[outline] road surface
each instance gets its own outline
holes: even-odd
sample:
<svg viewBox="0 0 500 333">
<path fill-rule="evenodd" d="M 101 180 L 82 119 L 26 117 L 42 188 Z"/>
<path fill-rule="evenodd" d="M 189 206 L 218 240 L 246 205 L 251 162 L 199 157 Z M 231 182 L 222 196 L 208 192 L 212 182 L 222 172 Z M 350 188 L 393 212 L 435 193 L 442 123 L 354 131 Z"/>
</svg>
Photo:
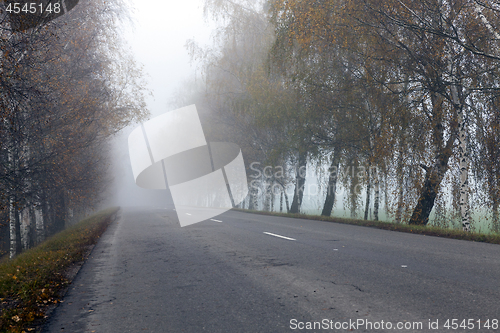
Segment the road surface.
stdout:
<svg viewBox="0 0 500 333">
<path fill-rule="evenodd" d="M 68 293 L 45 327 L 43 332 L 118 332 L 349 332 L 500 332 L 500 246 L 418 235 L 326 222 L 259 215 L 230 211 L 210 220 L 180 228 L 173 206 L 165 209 L 123 209 L 119 219 L 110 226 L 73 282 Z"/>
</svg>

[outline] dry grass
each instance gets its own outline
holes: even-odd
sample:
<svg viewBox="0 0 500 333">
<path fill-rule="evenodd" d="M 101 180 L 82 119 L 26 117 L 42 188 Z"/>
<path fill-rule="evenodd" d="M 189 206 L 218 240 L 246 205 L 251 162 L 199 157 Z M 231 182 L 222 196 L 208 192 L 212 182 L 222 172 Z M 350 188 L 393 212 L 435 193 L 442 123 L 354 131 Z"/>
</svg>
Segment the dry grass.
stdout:
<svg viewBox="0 0 500 333">
<path fill-rule="evenodd" d="M 70 282 L 65 273 L 72 264 L 85 260 L 91 246 L 95 244 L 112 221 L 119 208 L 111 208 L 100 212 L 55 235 L 38 246 L 23 253 L 12 260 L 5 260 L 0 263 L 0 332 L 26 332 L 35 331 L 46 316 L 47 310 L 60 301 L 61 293 Z"/>
</svg>

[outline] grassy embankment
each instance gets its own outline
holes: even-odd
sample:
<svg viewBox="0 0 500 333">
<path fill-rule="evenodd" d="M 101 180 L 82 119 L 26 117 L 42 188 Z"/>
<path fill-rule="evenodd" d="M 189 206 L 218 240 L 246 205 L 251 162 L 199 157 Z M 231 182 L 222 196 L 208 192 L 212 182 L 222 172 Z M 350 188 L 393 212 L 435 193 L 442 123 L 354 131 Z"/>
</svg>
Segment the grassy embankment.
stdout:
<svg viewBox="0 0 500 333">
<path fill-rule="evenodd" d="M 380 229 L 411 233 L 449 238 L 496 244 L 500 244 L 500 234 L 487 234 L 475 232 L 467 232 L 457 229 L 451 229 L 432 226 L 420 226 L 404 224 L 400 224 L 385 222 L 342 218 L 336 217 L 330 217 L 318 215 L 293 214 L 287 213 L 283 213 L 245 210 L 239 209 L 233 209 L 243 212 L 258 214 L 296 218 L 340 223 L 379 228 Z"/>
<path fill-rule="evenodd" d="M 12 260 L 3 260 L 0 264 L 0 332 L 31 332 L 42 323 L 47 311 L 60 301 L 61 293 L 68 285 L 69 268 L 73 265 L 86 259 L 92 247 L 113 220 L 114 216 L 120 208 L 116 207 L 102 211 L 55 235 L 36 247 L 20 254 Z"/>
</svg>

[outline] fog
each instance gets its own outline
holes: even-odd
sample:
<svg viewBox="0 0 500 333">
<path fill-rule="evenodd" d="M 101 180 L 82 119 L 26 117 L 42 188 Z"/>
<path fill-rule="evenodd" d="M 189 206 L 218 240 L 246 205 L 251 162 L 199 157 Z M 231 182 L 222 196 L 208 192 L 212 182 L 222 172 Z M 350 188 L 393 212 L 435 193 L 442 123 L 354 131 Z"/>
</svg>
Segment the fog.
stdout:
<svg viewBox="0 0 500 333">
<path fill-rule="evenodd" d="M 147 96 L 147 105 L 152 118 L 173 109 L 171 101 L 174 93 L 179 90 L 183 83 L 196 76 L 196 63 L 192 62 L 184 44 L 189 39 L 193 39 L 202 45 L 208 44 L 210 40 L 211 23 L 203 18 L 203 0 L 190 0 L 181 2 L 152 0 L 135 0 L 130 2 L 132 10 L 133 25 L 124 25 L 123 35 L 137 63 L 143 66 L 151 96 Z M 168 189 L 164 190 L 148 190 L 140 188 L 135 184 L 132 172 L 128 150 L 128 136 L 131 131 L 141 124 L 135 124 L 126 128 L 113 138 L 112 145 L 111 176 L 113 180 L 109 190 L 110 196 L 105 205 L 161 207 L 173 203 Z"/>
</svg>

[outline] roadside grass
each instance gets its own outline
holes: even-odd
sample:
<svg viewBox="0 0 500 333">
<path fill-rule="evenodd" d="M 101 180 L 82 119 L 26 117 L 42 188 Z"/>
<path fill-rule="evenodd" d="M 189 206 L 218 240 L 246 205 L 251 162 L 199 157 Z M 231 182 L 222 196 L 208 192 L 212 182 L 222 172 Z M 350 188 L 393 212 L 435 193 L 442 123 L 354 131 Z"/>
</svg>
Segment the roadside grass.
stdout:
<svg viewBox="0 0 500 333">
<path fill-rule="evenodd" d="M 500 244 L 500 234 L 487 234 L 476 232 L 467 232 L 457 229 L 442 228 L 434 226 L 423 226 L 403 224 L 399 224 L 388 222 L 384 222 L 367 220 L 351 219 L 335 217 L 330 217 L 318 215 L 294 214 L 288 213 L 268 212 L 233 208 L 233 210 L 255 214 L 287 217 L 332 222 L 347 224 L 377 228 L 381 229 L 433 236 L 456 239 L 489 243 L 496 244 Z"/>
<path fill-rule="evenodd" d="M 35 331 L 37 326 L 42 323 L 48 310 L 60 301 L 61 292 L 69 283 L 67 276 L 67 272 L 71 265 L 85 260 L 90 250 L 112 221 L 112 216 L 118 212 L 119 207 L 114 207 L 100 212 L 83 220 L 71 227 L 53 236 L 34 248 L 23 252 L 12 260 L 1 260 L 0 265 L 0 332 L 26 332 Z"/>
</svg>

